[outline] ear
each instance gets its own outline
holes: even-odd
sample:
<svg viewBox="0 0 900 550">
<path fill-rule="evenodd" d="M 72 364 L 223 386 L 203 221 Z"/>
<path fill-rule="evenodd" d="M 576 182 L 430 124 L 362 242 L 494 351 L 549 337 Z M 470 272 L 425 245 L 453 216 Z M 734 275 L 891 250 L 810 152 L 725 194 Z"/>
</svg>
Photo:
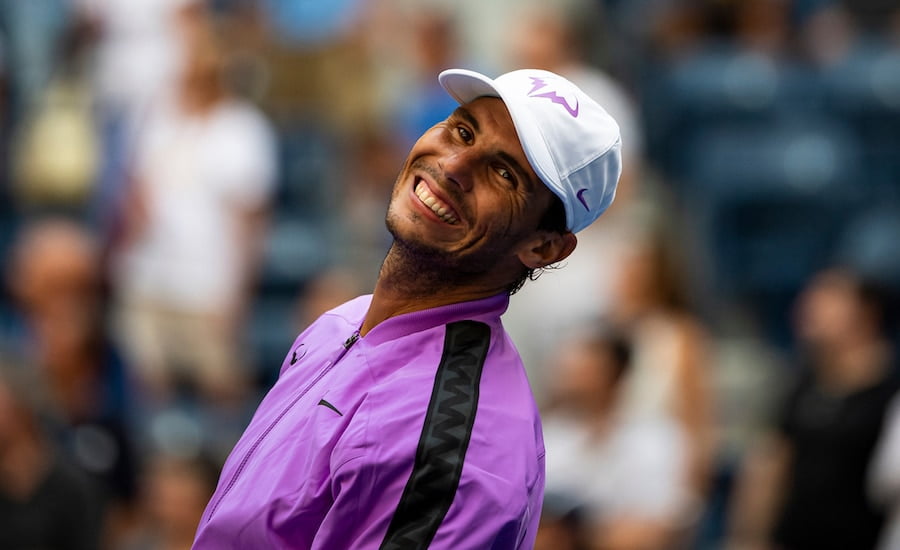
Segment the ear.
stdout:
<svg viewBox="0 0 900 550">
<path fill-rule="evenodd" d="M 522 247 L 517 255 L 522 264 L 531 269 L 541 268 L 560 261 L 568 257 L 577 245 L 577 237 L 571 232 L 560 233 L 551 231 L 540 231 L 536 237 L 530 240 Z"/>
</svg>

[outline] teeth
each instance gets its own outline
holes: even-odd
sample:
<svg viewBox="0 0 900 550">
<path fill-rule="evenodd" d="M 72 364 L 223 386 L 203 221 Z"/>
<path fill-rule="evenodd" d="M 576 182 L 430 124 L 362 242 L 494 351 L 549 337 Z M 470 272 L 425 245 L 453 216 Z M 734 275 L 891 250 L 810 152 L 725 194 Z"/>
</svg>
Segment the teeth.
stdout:
<svg viewBox="0 0 900 550">
<path fill-rule="evenodd" d="M 458 222 L 458 220 L 451 212 L 450 208 L 446 205 L 442 203 L 433 195 L 429 191 L 426 185 L 421 183 L 415 187 L 414 191 L 421 201 L 425 204 L 437 215 L 444 221 L 449 224 L 454 224 Z"/>
</svg>

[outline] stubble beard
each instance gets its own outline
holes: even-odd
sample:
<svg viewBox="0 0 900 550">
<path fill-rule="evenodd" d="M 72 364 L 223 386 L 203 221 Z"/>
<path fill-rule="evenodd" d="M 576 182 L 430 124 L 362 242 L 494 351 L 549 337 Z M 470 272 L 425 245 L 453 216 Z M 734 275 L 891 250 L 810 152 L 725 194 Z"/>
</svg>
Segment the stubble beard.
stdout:
<svg viewBox="0 0 900 550">
<path fill-rule="evenodd" d="M 386 227 L 394 239 L 381 268 L 380 275 L 393 286 L 411 295 L 425 295 L 456 288 L 471 283 L 478 275 L 478 270 L 473 270 L 473 265 L 459 265 L 466 264 L 447 252 L 419 239 L 405 237 L 398 227 L 397 215 L 389 209 L 386 218 Z"/>
</svg>

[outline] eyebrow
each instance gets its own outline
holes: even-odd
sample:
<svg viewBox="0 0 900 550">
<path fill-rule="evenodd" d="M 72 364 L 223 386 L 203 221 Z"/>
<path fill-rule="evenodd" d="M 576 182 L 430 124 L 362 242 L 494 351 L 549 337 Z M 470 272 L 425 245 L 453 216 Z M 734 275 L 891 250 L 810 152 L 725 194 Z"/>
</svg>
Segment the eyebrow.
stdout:
<svg viewBox="0 0 900 550">
<path fill-rule="evenodd" d="M 480 132 L 480 127 L 479 123 L 469 110 L 461 106 L 456 108 L 453 114 L 455 116 L 463 119 L 473 127 L 476 132 Z"/>
</svg>

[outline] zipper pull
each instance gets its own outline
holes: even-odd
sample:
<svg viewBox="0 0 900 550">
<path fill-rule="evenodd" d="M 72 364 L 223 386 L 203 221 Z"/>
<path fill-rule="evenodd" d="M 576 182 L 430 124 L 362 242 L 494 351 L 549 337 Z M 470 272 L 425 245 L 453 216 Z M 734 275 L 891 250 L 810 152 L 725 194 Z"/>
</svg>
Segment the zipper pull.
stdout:
<svg viewBox="0 0 900 550">
<path fill-rule="evenodd" d="M 343 347 L 347 350 L 355 344 L 360 338 L 360 334 L 358 330 L 357 330 L 343 343 Z"/>
</svg>

